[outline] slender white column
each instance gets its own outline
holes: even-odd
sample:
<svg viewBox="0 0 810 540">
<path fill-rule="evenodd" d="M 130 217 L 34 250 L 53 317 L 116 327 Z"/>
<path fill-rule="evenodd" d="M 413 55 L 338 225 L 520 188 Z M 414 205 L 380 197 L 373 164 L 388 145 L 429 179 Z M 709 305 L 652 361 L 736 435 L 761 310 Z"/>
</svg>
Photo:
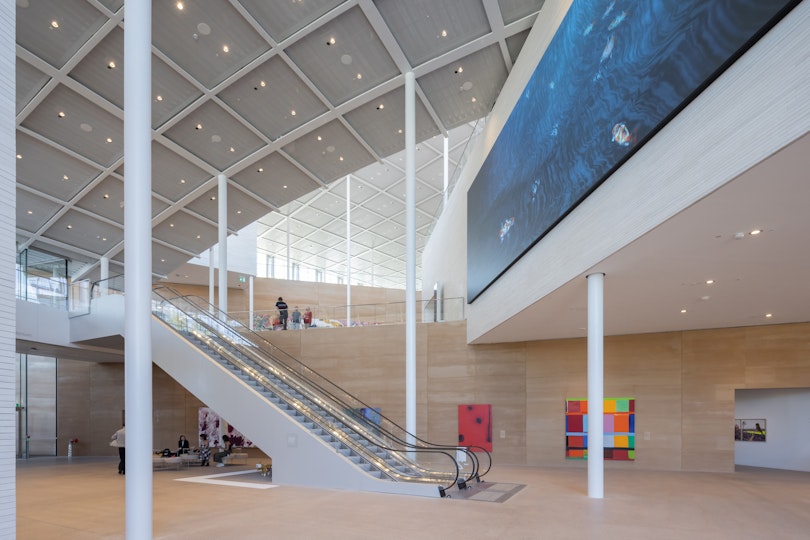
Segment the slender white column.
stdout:
<svg viewBox="0 0 810 540">
<path fill-rule="evenodd" d="M 215 276 L 216 254 L 216 246 L 212 246 L 209 251 L 209 310 L 212 314 L 214 313 L 215 295 L 215 290 L 216 280 Z"/>
<path fill-rule="evenodd" d="M 587 276 L 588 284 L 588 328 L 587 332 L 588 368 L 588 426 L 587 430 L 588 444 L 588 497 L 600 499 L 604 497 L 604 473 L 603 396 L 604 376 L 603 372 L 604 328 L 603 314 L 604 274 L 596 273 Z"/>
<path fill-rule="evenodd" d="M 152 453 L 153 447 L 152 400 L 151 315 L 151 286 L 152 264 L 151 239 L 151 2 L 126 1 L 125 43 L 124 136 L 125 178 L 125 397 L 126 449 L 126 539 L 152 539 Z"/>
<path fill-rule="evenodd" d="M 250 330 L 255 330 L 254 323 L 254 276 L 250 274 L 249 279 L 249 313 L 248 317 L 249 324 L 248 326 Z"/>
<path fill-rule="evenodd" d="M 346 178 L 346 314 L 347 326 L 351 326 L 351 182 L 350 184 L 351 175 L 347 175 Z"/>
<path fill-rule="evenodd" d="M 227 256 L 227 230 L 228 226 L 227 205 L 227 177 L 223 174 L 218 174 L 218 229 L 219 273 L 218 277 L 219 289 L 219 308 L 220 312 L 224 317 L 228 312 L 228 302 L 227 295 L 228 291 L 227 282 L 228 275 Z"/>
<path fill-rule="evenodd" d="M 290 248 L 290 220 L 289 209 L 286 219 L 286 279 L 289 280 L 291 279 L 291 271 Z"/>
<path fill-rule="evenodd" d="M 443 202 L 442 211 L 446 207 L 448 199 L 449 183 L 449 139 L 446 135 L 443 139 Z"/>
<path fill-rule="evenodd" d="M 102 295 L 106 295 L 108 291 L 109 285 L 109 257 L 100 257 L 100 289 Z"/>
<path fill-rule="evenodd" d="M 415 443 L 414 435 L 416 431 L 416 315 L 415 264 L 416 246 L 415 227 L 416 223 L 415 202 L 415 77 L 413 72 L 406 72 L 405 77 L 405 138 L 406 200 L 406 382 L 406 430 L 410 434 L 408 442 Z"/>
</svg>

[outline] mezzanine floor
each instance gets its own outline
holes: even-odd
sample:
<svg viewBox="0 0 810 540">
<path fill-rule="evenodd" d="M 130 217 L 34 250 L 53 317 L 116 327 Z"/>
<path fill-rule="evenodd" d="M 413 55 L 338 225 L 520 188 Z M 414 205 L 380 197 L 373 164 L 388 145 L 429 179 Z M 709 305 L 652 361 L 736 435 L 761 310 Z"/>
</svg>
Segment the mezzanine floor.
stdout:
<svg viewBox="0 0 810 540">
<path fill-rule="evenodd" d="M 153 473 L 153 536 L 159 539 L 213 538 L 252 539 L 409 539 L 413 538 L 516 539 L 743 539 L 806 539 L 810 530 L 810 473 L 740 467 L 732 474 L 639 471 L 629 469 L 605 471 L 605 499 L 588 499 L 586 469 L 498 466 L 487 476 L 488 481 L 527 485 L 501 504 L 457 498 L 437 499 L 272 485 L 267 479 L 245 467 L 225 467 L 158 470 Z M 17 461 L 17 538 L 23 540 L 124 539 L 124 476 L 117 475 L 115 458 L 37 458 Z M 229 474 L 206 481 L 201 476 Z"/>
</svg>

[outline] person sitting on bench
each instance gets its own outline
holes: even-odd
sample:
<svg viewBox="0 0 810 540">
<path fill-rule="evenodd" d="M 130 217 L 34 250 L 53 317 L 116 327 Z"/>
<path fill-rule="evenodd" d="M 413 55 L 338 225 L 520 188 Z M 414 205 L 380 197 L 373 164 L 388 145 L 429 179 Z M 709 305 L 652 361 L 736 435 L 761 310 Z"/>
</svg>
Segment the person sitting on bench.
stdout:
<svg viewBox="0 0 810 540">
<path fill-rule="evenodd" d="M 217 463 L 216 467 L 224 467 L 225 465 L 222 460 L 226 456 L 230 455 L 232 447 L 232 444 L 228 435 L 223 435 L 222 439 L 223 441 L 223 450 L 214 454 L 213 459 Z"/>
</svg>

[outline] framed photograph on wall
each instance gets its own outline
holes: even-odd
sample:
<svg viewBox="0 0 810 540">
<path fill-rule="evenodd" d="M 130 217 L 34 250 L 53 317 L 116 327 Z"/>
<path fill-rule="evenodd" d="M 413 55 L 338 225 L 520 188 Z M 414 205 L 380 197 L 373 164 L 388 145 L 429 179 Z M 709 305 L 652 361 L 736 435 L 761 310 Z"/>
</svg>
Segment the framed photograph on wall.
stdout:
<svg viewBox="0 0 810 540">
<path fill-rule="evenodd" d="M 766 419 L 762 418 L 755 419 L 739 419 L 741 440 L 747 442 L 766 442 Z"/>
</svg>

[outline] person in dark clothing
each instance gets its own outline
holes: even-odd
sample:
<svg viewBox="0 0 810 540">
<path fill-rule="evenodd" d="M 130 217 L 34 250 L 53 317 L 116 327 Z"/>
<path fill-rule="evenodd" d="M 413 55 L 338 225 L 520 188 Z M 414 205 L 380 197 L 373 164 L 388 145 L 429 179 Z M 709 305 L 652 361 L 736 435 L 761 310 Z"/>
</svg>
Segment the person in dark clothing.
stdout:
<svg viewBox="0 0 810 540">
<path fill-rule="evenodd" d="M 213 459 L 217 464 L 216 467 L 224 467 L 224 464 L 222 460 L 225 456 L 230 455 L 232 447 L 232 444 L 228 435 L 222 435 L 223 445 L 223 450 L 214 454 Z"/>
<path fill-rule="evenodd" d="M 180 435 L 178 443 L 178 448 L 177 455 L 185 454 L 189 453 L 190 449 L 189 442 L 184 435 Z"/>
<path fill-rule="evenodd" d="M 113 434 L 111 438 L 112 439 L 110 445 L 118 448 L 119 457 L 118 474 L 125 474 L 125 427 L 122 427 Z"/>
<path fill-rule="evenodd" d="M 279 316 L 282 327 L 283 330 L 287 330 L 288 310 L 288 305 L 284 302 L 282 297 L 279 297 L 275 305 L 279 311 Z"/>
</svg>

